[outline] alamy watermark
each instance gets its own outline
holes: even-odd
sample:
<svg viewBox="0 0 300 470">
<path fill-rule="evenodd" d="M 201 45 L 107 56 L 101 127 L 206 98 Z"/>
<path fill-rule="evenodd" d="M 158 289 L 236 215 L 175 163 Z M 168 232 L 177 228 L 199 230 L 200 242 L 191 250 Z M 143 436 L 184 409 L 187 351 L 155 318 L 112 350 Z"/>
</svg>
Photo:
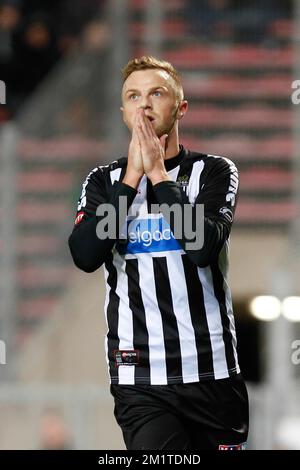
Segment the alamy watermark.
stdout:
<svg viewBox="0 0 300 470">
<path fill-rule="evenodd" d="M 294 340 L 291 345 L 292 350 L 295 350 L 292 352 L 291 359 L 292 363 L 295 365 L 299 365 L 300 363 L 300 340 L 298 339 L 299 340 Z"/>
<path fill-rule="evenodd" d="M 124 224 L 127 214 L 127 200 L 126 196 L 119 196 L 119 212 L 117 217 L 115 206 L 109 203 L 105 203 L 98 206 L 96 213 L 101 218 L 97 225 L 96 232 L 99 239 L 114 239 L 118 238 L 120 242 L 140 243 L 147 247 L 153 242 L 179 240 L 186 239 L 185 248 L 188 250 L 198 250 L 202 248 L 204 243 L 204 204 L 198 204 L 193 207 L 190 203 L 182 205 L 175 203 L 170 206 L 166 203 L 158 204 L 152 204 L 150 209 L 151 217 L 143 218 L 143 215 L 139 215 L 140 205 L 132 205 L 130 209 L 130 215 L 126 223 Z M 169 229 L 172 224 L 172 230 Z"/>
<path fill-rule="evenodd" d="M 6 105 L 6 86 L 4 81 L 0 80 L 0 104 L 4 105 L 5 103 Z"/>
<path fill-rule="evenodd" d="M 4 341 L 0 340 L 0 365 L 5 365 L 6 363 L 6 345 Z"/>
<path fill-rule="evenodd" d="M 296 105 L 300 104 L 300 80 L 294 80 L 291 85 L 291 88 L 294 89 L 294 90 L 291 95 L 291 100 L 294 105 Z"/>
</svg>

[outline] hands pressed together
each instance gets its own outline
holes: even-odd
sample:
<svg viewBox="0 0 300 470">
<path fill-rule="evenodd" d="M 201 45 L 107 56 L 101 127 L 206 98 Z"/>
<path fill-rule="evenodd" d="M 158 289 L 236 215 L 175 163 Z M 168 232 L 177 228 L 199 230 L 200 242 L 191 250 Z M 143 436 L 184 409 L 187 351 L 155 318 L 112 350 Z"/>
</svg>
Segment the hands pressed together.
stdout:
<svg viewBox="0 0 300 470">
<path fill-rule="evenodd" d="M 131 141 L 129 147 L 127 170 L 123 180 L 123 182 L 136 188 L 144 174 L 150 179 L 153 185 L 163 181 L 170 180 L 164 164 L 166 140 L 168 136 L 165 133 L 162 137 L 158 138 L 150 121 L 146 115 L 144 109 L 138 109 L 136 115 L 133 128 Z"/>
</svg>

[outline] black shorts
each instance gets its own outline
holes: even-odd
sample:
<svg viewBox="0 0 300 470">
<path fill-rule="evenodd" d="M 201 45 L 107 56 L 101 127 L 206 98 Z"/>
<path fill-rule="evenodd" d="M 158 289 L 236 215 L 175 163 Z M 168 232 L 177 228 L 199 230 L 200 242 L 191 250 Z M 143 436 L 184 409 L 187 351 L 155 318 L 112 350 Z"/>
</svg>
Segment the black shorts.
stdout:
<svg viewBox="0 0 300 470">
<path fill-rule="evenodd" d="M 245 447 L 248 434 L 248 423 L 249 419 L 247 390 L 241 374 L 234 377 L 212 381 L 207 381 L 184 384 L 164 385 L 111 385 L 110 389 L 115 401 L 114 415 L 122 430 L 127 450 L 216 450 L 220 449 L 241 450 Z"/>
</svg>

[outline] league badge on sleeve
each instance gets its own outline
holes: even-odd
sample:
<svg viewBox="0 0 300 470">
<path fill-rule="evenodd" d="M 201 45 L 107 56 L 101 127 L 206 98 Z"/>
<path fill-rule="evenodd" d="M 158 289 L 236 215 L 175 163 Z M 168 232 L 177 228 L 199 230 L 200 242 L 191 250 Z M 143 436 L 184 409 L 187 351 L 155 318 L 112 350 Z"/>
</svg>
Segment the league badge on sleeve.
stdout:
<svg viewBox="0 0 300 470">
<path fill-rule="evenodd" d="M 82 220 L 85 214 L 82 210 L 81 212 L 78 213 L 74 222 L 75 225 L 78 225 Z"/>
</svg>

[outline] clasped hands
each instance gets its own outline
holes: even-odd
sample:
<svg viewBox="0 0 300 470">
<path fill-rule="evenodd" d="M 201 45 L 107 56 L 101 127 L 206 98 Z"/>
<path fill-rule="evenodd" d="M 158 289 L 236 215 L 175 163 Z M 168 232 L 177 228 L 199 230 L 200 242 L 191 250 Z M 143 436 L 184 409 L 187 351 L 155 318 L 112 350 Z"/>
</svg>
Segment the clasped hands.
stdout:
<svg viewBox="0 0 300 470">
<path fill-rule="evenodd" d="M 137 189 L 137 187 L 143 175 L 146 174 L 152 183 L 154 185 L 162 181 L 171 180 L 165 168 L 164 162 L 166 142 L 168 135 L 165 134 L 159 138 L 156 134 L 154 129 L 150 121 L 146 115 L 144 109 L 139 108 L 136 113 L 132 133 L 132 138 L 129 147 L 127 169 L 124 177 L 123 182 Z"/>
</svg>

